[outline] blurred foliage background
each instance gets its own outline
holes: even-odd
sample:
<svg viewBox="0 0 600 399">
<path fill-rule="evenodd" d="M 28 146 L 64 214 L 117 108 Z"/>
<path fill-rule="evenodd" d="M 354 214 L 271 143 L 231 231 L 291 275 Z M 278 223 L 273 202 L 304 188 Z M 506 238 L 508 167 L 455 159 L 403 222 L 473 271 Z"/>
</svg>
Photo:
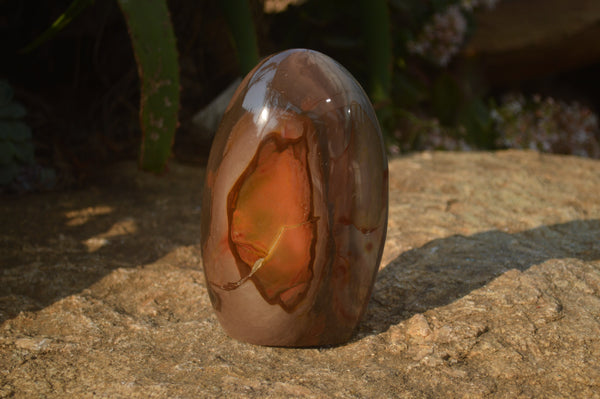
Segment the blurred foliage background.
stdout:
<svg viewBox="0 0 600 399">
<path fill-rule="evenodd" d="M 212 134 L 192 122 L 194 115 L 209 104 L 239 76 L 246 73 L 259 58 L 287 48 L 302 47 L 323 51 L 347 67 L 367 90 L 378 113 L 390 154 L 424 150 L 489 150 L 507 148 L 523 148 L 600 158 L 598 115 L 600 105 L 598 76 L 600 55 L 591 41 L 599 30 L 572 29 L 571 42 L 550 46 L 536 36 L 544 27 L 527 31 L 536 41 L 522 53 L 495 48 L 501 45 L 477 34 L 485 21 L 488 36 L 499 35 L 509 39 L 512 7 L 544 7 L 542 14 L 553 11 L 563 20 L 558 0 L 543 2 L 539 0 L 233 0 L 170 0 L 166 1 L 176 42 L 180 94 L 178 110 L 160 110 L 178 115 L 177 134 L 160 143 L 180 161 L 201 164 L 206 162 Z M 0 45 L 4 56 L 0 68 L 3 95 L 0 101 L 0 168 L 12 176 L 0 182 L 4 192 L 78 186 L 98 165 L 125 159 L 139 159 L 146 138 L 139 110 L 144 103 L 138 71 L 144 62 L 132 48 L 131 18 L 117 0 L 89 1 L 62 29 L 30 51 L 22 52 L 73 5 L 73 0 L 0 0 Z M 148 24 L 150 38 L 156 24 Z M 491 21 L 499 22 L 496 32 Z M 131 5 L 128 12 L 139 12 Z M 516 19 L 514 32 L 519 33 Z"/>
</svg>

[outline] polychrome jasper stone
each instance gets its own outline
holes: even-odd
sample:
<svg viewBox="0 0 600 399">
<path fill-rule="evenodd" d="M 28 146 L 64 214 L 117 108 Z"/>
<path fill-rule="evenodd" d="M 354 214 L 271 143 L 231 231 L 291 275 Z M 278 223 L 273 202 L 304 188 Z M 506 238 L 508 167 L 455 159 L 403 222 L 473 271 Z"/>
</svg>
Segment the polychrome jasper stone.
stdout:
<svg viewBox="0 0 600 399">
<path fill-rule="evenodd" d="M 316 51 L 297 49 L 282 52 L 265 59 L 244 79 L 227 108 L 211 149 L 203 195 L 202 218 L 202 256 L 208 291 L 220 323 L 231 337 L 256 344 L 278 346 L 308 346 L 338 344 L 349 340 L 364 312 L 370 297 L 385 241 L 388 207 L 388 166 L 381 134 L 373 108 L 360 86 L 347 70 L 330 58 Z"/>
</svg>

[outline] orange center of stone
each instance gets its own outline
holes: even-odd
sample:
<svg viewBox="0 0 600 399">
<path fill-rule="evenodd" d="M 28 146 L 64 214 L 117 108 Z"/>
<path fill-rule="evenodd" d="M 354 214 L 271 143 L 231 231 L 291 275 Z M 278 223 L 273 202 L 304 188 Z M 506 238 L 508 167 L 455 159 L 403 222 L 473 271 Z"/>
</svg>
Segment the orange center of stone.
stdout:
<svg viewBox="0 0 600 399">
<path fill-rule="evenodd" d="M 230 218 L 230 242 L 232 249 L 238 260 L 238 265 L 243 276 L 250 276 L 265 299 L 270 303 L 280 303 L 284 309 L 290 310 L 303 298 L 312 277 L 312 262 L 316 229 L 315 219 L 312 214 L 310 174 L 307 163 L 307 142 L 302 138 L 291 140 L 282 139 L 279 134 L 271 134 L 260 146 L 253 160 L 233 188 L 228 197 L 228 206 Z"/>
</svg>

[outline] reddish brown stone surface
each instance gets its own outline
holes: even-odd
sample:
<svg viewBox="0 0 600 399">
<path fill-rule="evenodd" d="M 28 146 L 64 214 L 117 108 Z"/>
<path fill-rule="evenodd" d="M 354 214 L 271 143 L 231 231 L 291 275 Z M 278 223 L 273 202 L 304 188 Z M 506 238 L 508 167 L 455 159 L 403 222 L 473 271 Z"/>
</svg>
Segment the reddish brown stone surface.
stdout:
<svg viewBox="0 0 600 399">
<path fill-rule="evenodd" d="M 388 168 L 382 137 L 374 111 L 365 93 L 351 75 L 331 58 L 314 51 L 300 49 L 286 51 L 267 58 L 244 79 L 230 103 L 216 136 L 209 160 L 203 205 L 203 260 L 211 299 L 220 322 L 231 336 L 250 343 L 278 346 L 307 346 L 339 344 L 349 340 L 366 308 L 382 254 L 387 223 L 388 199 Z"/>
</svg>

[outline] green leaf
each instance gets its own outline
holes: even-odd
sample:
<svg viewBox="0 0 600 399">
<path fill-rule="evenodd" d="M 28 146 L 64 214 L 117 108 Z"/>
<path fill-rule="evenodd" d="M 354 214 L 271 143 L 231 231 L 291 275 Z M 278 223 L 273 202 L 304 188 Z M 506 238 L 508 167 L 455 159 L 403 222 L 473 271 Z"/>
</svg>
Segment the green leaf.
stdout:
<svg viewBox="0 0 600 399">
<path fill-rule="evenodd" d="M 459 123 L 465 127 L 470 141 L 482 148 L 489 148 L 493 145 L 492 128 L 492 121 L 489 110 L 481 99 L 475 99 L 464 107 L 459 116 Z"/>
<path fill-rule="evenodd" d="M 252 70 L 259 60 L 259 54 L 254 23 L 249 5 L 248 0 L 220 0 L 219 3 L 226 19 L 233 38 L 237 53 L 242 75 L 246 74 Z"/>
<path fill-rule="evenodd" d="M 32 141 L 21 141 L 19 142 L 13 142 L 14 148 L 14 158 L 24 164 L 30 164 L 34 163 L 34 149 Z"/>
<path fill-rule="evenodd" d="M 0 106 L 3 106 L 8 104 L 11 103 L 14 93 L 12 88 L 8 83 L 6 80 L 0 80 Z"/>
<path fill-rule="evenodd" d="M 13 163 L 12 163 L 4 165 L 0 165 L 0 186 L 3 186 L 9 184 L 14 178 L 18 173 L 19 169 L 19 166 Z"/>
<path fill-rule="evenodd" d="M 13 161 L 15 151 L 14 144 L 10 141 L 6 141 L 2 140 L 1 142 L 0 140 L 0 165 L 6 165 L 14 162 Z"/>
<path fill-rule="evenodd" d="M 21 53 L 26 53 L 36 48 L 40 45 L 54 37 L 55 35 L 65 27 L 86 8 L 90 5 L 94 3 L 94 0 L 74 0 L 69 6 L 66 11 L 57 18 L 48 29 L 47 29 L 33 41 L 21 50 Z"/>
<path fill-rule="evenodd" d="M 24 117 L 26 115 L 26 111 L 24 107 L 20 104 L 16 102 L 11 102 L 7 104 L 0 105 L 0 119 L 16 119 Z"/>
<path fill-rule="evenodd" d="M 397 106 L 404 108 L 412 107 L 417 105 L 428 98 L 428 91 L 425 85 L 420 81 L 405 74 L 405 73 L 400 72 L 394 74 L 393 84 L 394 88 L 393 92 L 395 93 L 395 102 Z"/>
<path fill-rule="evenodd" d="M 20 121 L 0 120 L 0 142 L 9 140 L 14 142 L 25 141 L 31 140 L 32 137 L 31 130 L 27 125 Z"/>
<path fill-rule="evenodd" d="M 432 104 L 432 110 L 441 123 L 447 126 L 451 126 L 455 124 L 457 115 L 463 101 L 463 94 L 456 80 L 450 75 L 446 73 L 442 73 L 436 80 L 432 88 L 431 100 Z"/>
<path fill-rule="evenodd" d="M 365 56 L 368 61 L 370 79 L 369 84 L 369 92 L 371 99 L 374 103 L 384 103 L 390 99 L 390 95 L 393 64 L 393 59 L 390 20 L 388 5 L 386 0 L 361 0 L 360 4 L 361 18 L 363 25 L 363 29 L 366 41 L 366 52 Z"/>
<path fill-rule="evenodd" d="M 118 0 L 126 21 L 138 68 L 138 72 L 141 82 L 140 122 L 143 135 L 141 148 L 140 165 L 143 170 L 158 172 L 163 171 L 171 152 L 171 148 L 178 122 L 179 96 L 179 71 L 175 38 L 166 2 L 165 0 Z"/>
</svg>

